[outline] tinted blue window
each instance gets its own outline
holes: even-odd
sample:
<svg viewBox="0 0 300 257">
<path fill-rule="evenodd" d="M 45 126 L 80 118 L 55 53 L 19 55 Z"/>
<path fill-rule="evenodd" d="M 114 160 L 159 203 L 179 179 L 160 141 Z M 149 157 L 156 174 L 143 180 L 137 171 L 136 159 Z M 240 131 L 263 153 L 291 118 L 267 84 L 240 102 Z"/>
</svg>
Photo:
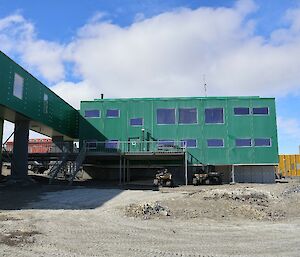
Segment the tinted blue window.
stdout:
<svg viewBox="0 0 300 257">
<path fill-rule="evenodd" d="M 195 108 L 180 108 L 179 111 L 179 123 L 182 124 L 192 124 L 197 123 L 197 109 Z"/>
<path fill-rule="evenodd" d="M 116 109 L 108 109 L 106 112 L 106 117 L 119 117 L 120 116 L 119 113 L 120 115 L 120 110 Z"/>
<path fill-rule="evenodd" d="M 84 118 L 85 117 L 89 117 L 91 118 L 96 117 L 100 117 L 100 110 L 85 110 Z"/>
<path fill-rule="evenodd" d="M 238 107 L 234 108 L 234 114 L 237 115 L 249 115 L 250 113 L 250 109 L 246 107 Z"/>
<path fill-rule="evenodd" d="M 142 126 L 143 124 L 143 118 L 131 118 L 130 121 L 130 125 L 133 126 Z"/>
<path fill-rule="evenodd" d="M 223 108 L 208 108 L 206 109 L 205 110 L 205 123 L 207 124 L 220 123 L 224 123 Z"/>
<path fill-rule="evenodd" d="M 207 146 L 210 147 L 222 147 L 224 146 L 224 142 L 223 139 L 208 139 L 207 142 Z"/>
<path fill-rule="evenodd" d="M 175 109 L 170 109 L 160 108 L 162 109 L 157 109 L 157 124 L 175 124 Z"/>
<path fill-rule="evenodd" d="M 174 140 L 159 140 L 158 142 L 158 146 L 174 146 L 175 142 L 174 144 Z"/>
<path fill-rule="evenodd" d="M 269 114 L 269 110 L 268 107 L 257 107 L 253 108 L 253 114 L 260 115 L 267 115 Z"/>
<path fill-rule="evenodd" d="M 197 140 L 195 139 L 183 139 L 185 140 L 181 140 L 181 145 L 182 147 L 186 146 L 188 148 L 193 148 L 197 147 Z"/>
<path fill-rule="evenodd" d="M 251 139 L 236 139 L 235 141 L 236 147 L 248 147 L 246 146 L 250 147 L 252 144 L 252 143 Z"/>
<path fill-rule="evenodd" d="M 116 140 L 108 140 L 106 141 L 105 142 L 105 148 L 112 149 L 117 149 L 118 147 L 118 142 L 120 141 Z"/>
<path fill-rule="evenodd" d="M 271 146 L 271 139 L 269 138 L 257 138 L 255 139 L 254 140 L 254 145 L 257 146 Z"/>
</svg>

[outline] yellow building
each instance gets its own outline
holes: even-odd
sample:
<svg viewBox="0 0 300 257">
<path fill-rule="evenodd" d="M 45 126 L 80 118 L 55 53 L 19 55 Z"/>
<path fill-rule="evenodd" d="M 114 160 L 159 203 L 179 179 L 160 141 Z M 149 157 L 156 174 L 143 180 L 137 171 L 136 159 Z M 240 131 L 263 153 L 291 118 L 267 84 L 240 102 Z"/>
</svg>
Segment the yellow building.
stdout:
<svg viewBox="0 0 300 257">
<path fill-rule="evenodd" d="M 279 165 L 278 170 L 279 174 L 283 174 L 281 175 L 287 177 L 290 176 L 300 176 L 300 154 L 288 154 L 286 155 L 279 155 Z"/>
</svg>

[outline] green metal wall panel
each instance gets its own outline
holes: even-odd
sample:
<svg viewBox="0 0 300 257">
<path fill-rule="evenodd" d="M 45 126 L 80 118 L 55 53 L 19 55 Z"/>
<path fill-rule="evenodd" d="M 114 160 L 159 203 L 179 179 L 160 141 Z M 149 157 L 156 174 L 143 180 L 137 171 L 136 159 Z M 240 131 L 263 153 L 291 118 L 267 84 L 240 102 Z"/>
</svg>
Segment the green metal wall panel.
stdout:
<svg viewBox="0 0 300 257">
<path fill-rule="evenodd" d="M 133 127 L 129 125 L 129 118 L 144 118 L 144 130 L 150 132 L 152 137 L 156 139 L 168 139 L 178 141 L 184 139 L 197 139 L 198 143 L 197 148 L 190 148 L 189 152 L 202 162 L 210 164 L 266 164 L 278 162 L 277 131 L 276 123 L 275 102 L 274 98 L 244 97 L 209 97 L 205 98 L 197 97 L 186 98 L 120 99 L 109 99 L 81 102 L 81 114 L 84 115 L 84 111 L 90 109 L 100 109 L 102 116 L 99 118 L 86 118 L 97 129 L 102 132 L 106 139 L 116 139 L 122 141 L 126 141 L 131 137 L 137 137 L 142 138 L 142 127 Z M 186 108 L 189 107 L 196 107 L 198 111 L 198 123 L 185 125 L 177 123 L 173 125 L 157 125 L 156 120 L 156 112 L 157 108 L 176 108 L 176 122 L 178 119 L 178 108 Z M 272 147 L 251 147 L 237 148 L 235 145 L 235 138 L 260 138 L 266 137 L 272 139 Z M 204 116 L 205 108 L 219 108 L 224 108 L 224 124 L 205 124 Z M 261 116 L 248 115 L 244 116 L 235 116 L 233 111 L 235 107 L 269 107 L 269 115 Z M 220 138 L 224 139 L 224 148 L 207 148 L 207 140 L 211 138 Z M 120 109 L 120 118 L 105 118 L 106 109 Z M 92 139 L 88 133 L 81 131 L 80 138 L 85 139 Z"/>
<path fill-rule="evenodd" d="M 63 135 L 65 135 L 71 138 L 78 138 L 79 128 L 79 112 L 72 107 L 48 88 L 17 64 L 0 51 L 0 106 L 2 106 L 0 113 L 0 117 L 7 119 L 13 122 L 15 119 L 15 112 L 30 119 L 42 125 L 44 125 Z M 13 95 L 14 77 L 16 73 L 24 79 L 23 99 L 19 99 Z M 48 112 L 44 112 L 44 94 L 48 94 Z"/>
</svg>

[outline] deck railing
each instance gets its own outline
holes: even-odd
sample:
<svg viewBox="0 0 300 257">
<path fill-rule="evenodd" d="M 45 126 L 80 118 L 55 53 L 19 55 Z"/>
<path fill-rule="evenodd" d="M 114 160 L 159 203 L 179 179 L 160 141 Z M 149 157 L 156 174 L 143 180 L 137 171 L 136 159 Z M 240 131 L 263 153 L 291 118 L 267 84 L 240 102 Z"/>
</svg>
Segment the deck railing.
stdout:
<svg viewBox="0 0 300 257">
<path fill-rule="evenodd" d="M 182 141 L 149 141 L 133 140 L 128 141 L 111 141 L 101 142 L 97 141 L 93 142 L 85 142 L 86 150 L 87 152 L 118 153 L 160 153 L 158 152 L 165 153 L 184 153 L 186 149 L 186 143 Z"/>
</svg>

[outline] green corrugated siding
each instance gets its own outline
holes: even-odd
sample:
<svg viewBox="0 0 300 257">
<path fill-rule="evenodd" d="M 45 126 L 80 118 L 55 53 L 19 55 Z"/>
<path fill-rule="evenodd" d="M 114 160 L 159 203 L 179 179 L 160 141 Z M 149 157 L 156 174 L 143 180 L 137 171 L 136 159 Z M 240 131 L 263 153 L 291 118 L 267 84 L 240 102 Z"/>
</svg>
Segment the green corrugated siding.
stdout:
<svg viewBox="0 0 300 257">
<path fill-rule="evenodd" d="M 87 120 L 108 139 L 117 139 L 123 141 L 127 141 L 129 137 L 142 137 L 141 127 L 133 127 L 129 126 L 129 119 L 141 117 L 144 118 L 144 126 L 145 130 L 150 132 L 152 137 L 156 139 L 164 139 L 179 140 L 189 138 L 197 139 L 199 146 L 195 149 L 189 149 L 189 152 L 202 162 L 212 164 L 231 164 L 278 163 L 277 132 L 276 123 L 275 102 L 274 98 L 244 97 L 211 97 L 207 98 L 197 97 L 189 98 L 162 98 L 154 99 L 150 98 L 136 99 L 109 99 L 81 102 L 81 114 L 84 115 L 84 110 L 91 109 L 99 109 L 101 112 L 101 118 L 88 118 Z M 198 111 L 198 124 L 182 125 L 177 124 L 173 125 L 156 125 L 156 108 L 176 108 L 177 112 L 180 107 L 197 107 Z M 255 138 L 257 137 L 266 137 L 272 139 L 272 147 L 255 147 L 235 148 L 235 138 Z M 225 124 L 205 124 L 204 119 L 204 110 L 208 107 L 220 107 L 224 108 Z M 266 116 L 233 116 L 233 107 L 269 107 L 270 114 Z M 225 148 L 207 148 L 207 144 L 206 140 L 210 138 L 223 138 L 225 143 Z M 120 109 L 120 118 L 106 118 L 106 109 Z M 81 128 L 80 137 L 82 140 L 91 139 L 101 139 L 92 137 Z"/>
<path fill-rule="evenodd" d="M 20 66 L 14 62 L 0 51 L 0 105 L 4 106 L 30 119 L 41 123 L 49 127 L 62 134 L 72 138 L 78 138 L 79 124 L 79 112 L 76 110 L 59 97 L 53 92 L 30 74 Z M 24 78 L 24 87 L 23 100 L 19 99 L 13 95 L 13 90 L 14 76 L 15 72 Z M 43 104 L 44 93 L 48 94 L 49 98 L 49 102 L 48 113 L 44 113 L 44 102 Z M 0 113 L 0 117 L 5 115 Z"/>
</svg>

